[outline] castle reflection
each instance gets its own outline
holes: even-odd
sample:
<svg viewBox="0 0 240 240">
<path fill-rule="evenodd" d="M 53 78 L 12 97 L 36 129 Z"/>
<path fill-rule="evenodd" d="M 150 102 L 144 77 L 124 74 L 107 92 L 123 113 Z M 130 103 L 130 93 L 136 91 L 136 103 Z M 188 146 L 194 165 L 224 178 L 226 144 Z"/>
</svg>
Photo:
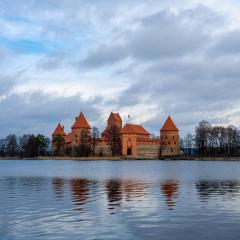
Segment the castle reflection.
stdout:
<svg viewBox="0 0 240 240">
<path fill-rule="evenodd" d="M 138 198 L 143 196 L 146 195 L 146 185 L 145 183 L 140 181 L 126 180 L 127 181 L 122 181 L 122 185 L 125 195 L 126 200 L 129 201 L 133 200 L 134 198 Z"/>
<path fill-rule="evenodd" d="M 121 205 L 122 198 L 123 200 L 122 191 L 121 182 L 117 180 L 108 180 L 105 185 L 107 197 L 109 209 L 115 209 L 113 208 L 117 207 Z"/>
<path fill-rule="evenodd" d="M 118 208 L 119 208 L 125 203 L 133 201 L 137 202 L 146 200 L 145 196 L 148 194 L 148 186 L 144 181 L 128 180 L 112 179 L 105 181 L 97 183 L 91 180 L 83 178 L 78 178 L 69 180 L 65 180 L 60 178 L 53 178 L 52 183 L 52 188 L 54 192 L 57 199 L 64 197 L 64 188 L 69 187 L 72 198 L 72 202 L 78 207 L 75 209 L 81 212 L 85 212 L 85 208 L 88 209 L 84 205 L 91 202 L 95 202 L 98 197 L 102 199 L 106 196 L 107 208 L 111 214 L 116 213 Z M 176 203 L 176 198 L 178 197 L 179 187 L 178 181 L 172 180 L 168 180 L 161 183 L 161 192 L 163 195 L 165 201 L 170 210 L 172 210 Z M 69 191 L 65 191 L 66 194 Z"/>
<path fill-rule="evenodd" d="M 88 198 L 90 197 L 89 192 L 90 191 L 89 186 L 91 183 L 92 182 L 84 178 L 80 178 L 78 179 L 74 179 L 70 180 L 71 191 L 72 193 L 73 201 L 77 206 L 81 206 L 76 209 L 82 212 L 83 211 L 84 211 L 83 207 L 80 207 L 86 203 Z"/>
<path fill-rule="evenodd" d="M 177 198 L 179 189 L 178 182 L 179 181 L 173 180 L 168 180 L 162 183 L 161 182 L 161 187 L 162 195 L 163 193 L 167 206 L 168 204 L 169 210 L 173 210 L 173 207 L 176 205 L 175 200 Z"/>
<path fill-rule="evenodd" d="M 61 178 L 57 177 L 54 177 L 52 181 L 52 183 L 53 189 L 56 195 L 57 200 L 58 199 L 63 197 L 64 195 L 64 185 L 65 181 Z"/>
<path fill-rule="evenodd" d="M 114 179 L 116 180 L 110 180 L 106 182 L 105 187 L 107 196 L 108 204 L 108 209 L 112 210 L 117 207 L 122 206 L 120 205 L 124 202 L 136 200 L 136 198 L 140 198 L 146 194 L 146 185 L 144 182 L 131 180 L 118 180 Z"/>
</svg>

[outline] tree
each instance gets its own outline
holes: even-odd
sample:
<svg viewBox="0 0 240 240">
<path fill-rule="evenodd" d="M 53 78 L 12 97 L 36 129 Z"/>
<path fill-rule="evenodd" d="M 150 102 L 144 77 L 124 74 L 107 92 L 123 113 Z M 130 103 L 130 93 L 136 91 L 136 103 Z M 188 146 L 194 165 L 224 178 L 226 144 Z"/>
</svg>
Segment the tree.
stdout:
<svg viewBox="0 0 240 240">
<path fill-rule="evenodd" d="M 28 148 L 28 144 L 30 136 L 31 135 L 28 135 L 24 134 L 23 136 L 19 137 L 19 155 L 21 158 L 26 157 L 30 157 L 29 149 Z"/>
<path fill-rule="evenodd" d="M 116 127 L 118 126 L 114 124 L 112 125 L 108 128 L 107 132 L 108 138 L 107 136 L 107 141 L 111 148 L 111 151 L 113 156 L 120 155 L 121 151 L 121 144 L 120 131 L 118 127 Z"/>
<path fill-rule="evenodd" d="M 18 147 L 17 138 L 15 134 L 11 134 L 13 135 L 8 135 L 6 139 L 7 144 L 6 147 L 6 151 L 8 156 L 13 157 L 17 156 L 18 151 Z"/>
<path fill-rule="evenodd" d="M 5 157 L 6 153 L 6 147 L 7 143 L 6 145 L 6 139 L 0 139 L 0 155 L 1 157 Z"/>
<path fill-rule="evenodd" d="M 94 156 L 95 154 L 95 150 L 97 139 L 99 139 L 100 135 L 99 131 L 97 127 L 93 127 L 92 130 L 92 149 Z"/>
<path fill-rule="evenodd" d="M 79 144 L 75 150 L 75 151 L 77 155 L 77 156 L 82 157 L 88 157 L 91 153 L 91 143 L 92 141 L 90 131 L 86 129 L 86 130 L 84 129 L 82 130 L 81 131 L 79 142 Z"/>
<path fill-rule="evenodd" d="M 208 145 L 208 139 L 209 131 L 211 127 L 210 123 L 206 121 L 201 121 L 197 127 L 196 128 L 195 132 L 196 132 L 195 136 L 196 146 L 198 150 L 198 154 L 201 156 L 205 156 L 207 155 Z"/>
<path fill-rule="evenodd" d="M 240 136 L 239 132 L 235 126 L 221 127 L 223 126 L 211 126 L 207 121 L 203 121 L 201 122 L 200 122 L 198 127 L 196 127 L 196 147 L 198 151 L 199 156 L 232 156 L 236 156 L 240 154 Z"/>
<path fill-rule="evenodd" d="M 189 157 L 190 156 L 192 155 L 192 151 L 194 144 L 194 136 L 190 133 L 189 133 L 185 136 L 184 141 L 184 145 L 188 152 Z"/>
<path fill-rule="evenodd" d="M 62 135 L 58 135 L 54 136 L 52 143 L 53 145 L 53 154 L 59 156 L 63 154 L 64 152 L 65 141 Z"/>
<path fill-rule="evenodd" d="M 50 141 L 49 138 L 48 138 L 43 135 L 39 134 L 35 137 L 36 141 L 37 151 L 37 156 L 45 156 L 48 148 L 49 146 Z"/>
</svg>

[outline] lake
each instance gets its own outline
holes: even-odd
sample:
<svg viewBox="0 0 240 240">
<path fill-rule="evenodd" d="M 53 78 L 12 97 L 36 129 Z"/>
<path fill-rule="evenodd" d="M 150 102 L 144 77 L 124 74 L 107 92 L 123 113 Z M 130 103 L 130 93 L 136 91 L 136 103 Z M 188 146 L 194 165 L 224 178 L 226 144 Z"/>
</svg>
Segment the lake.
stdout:
<svg viewBox="0 0 240 240">
<path fill-rule="evenodd" d="M 30 239 L 44 239 L 129 239 L 182 239 L 186 240 L 207 239 L 240 239 L 240 162 L 228 161 L 112 161 L 67 161 L 47 160 L 43 161 L 33 160 L 1 160 L 0 165 L 0 240 Z"/>
</svg>

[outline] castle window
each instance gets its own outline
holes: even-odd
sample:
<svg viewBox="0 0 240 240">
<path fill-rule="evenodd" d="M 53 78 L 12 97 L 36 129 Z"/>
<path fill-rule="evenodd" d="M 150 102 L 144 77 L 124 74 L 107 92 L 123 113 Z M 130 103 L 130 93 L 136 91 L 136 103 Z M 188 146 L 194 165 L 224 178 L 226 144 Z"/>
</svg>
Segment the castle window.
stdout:
<svg viewBox="0 0 240 240">
<path fill-rule="evenodd" d="M 167 139 L 167 136 L 164 138 Z"/>
<path fill-rule="evenodd" d="M 174 135 L 173 138 L 174 140 Z"/>
<path fill-rule="evenodd" d="M 75 138 L 77 138 L 77 135 L 75 135 Z"/>
<path fill-rule="evenodd" d="M 76 143 L 78 143 L 78 140 L 76 140 Z"/>
<path fill-rule="evenodd" d="M 131 141 L 130 137 L 129 139 L 129 143 Z"/>
<path fill-rule="evenodd" d="M 173 143 L 176 145 L 176 142 Z"/>
<path fill-rule="evenodd" d="M 169 145 L 172 143 L 168 142 Z"/>
</svg>

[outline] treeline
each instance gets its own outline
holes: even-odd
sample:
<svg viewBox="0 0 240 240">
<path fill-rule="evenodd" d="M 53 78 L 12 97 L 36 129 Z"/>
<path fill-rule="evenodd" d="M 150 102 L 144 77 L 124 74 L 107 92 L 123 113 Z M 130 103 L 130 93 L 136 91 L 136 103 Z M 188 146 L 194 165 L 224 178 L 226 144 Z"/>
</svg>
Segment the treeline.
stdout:
<svg viewBox="0 0 240 240">
<path fill-rule="evenodd" d="M 204 157 L 223 157 L 240 156 L 240 132 L 235 126 L 231 125 L 226 127 L 220 126 L 213 126 L 207 121 L 201 121 L 195 129 L 195 134 L 188 133 L 185 138 L 181 140 L 181 147 L 185 155 Z"/>
<path fill-rule="evenodd" d="M 4 139 L 0 139 L 0 157 L 11 157 L 28 158 L 32 158 L 40 156 L 44 156 L 49 155 L 50 147 L 50 139 L 40 134 L 36 135 L 32 134 L 25 134 L 19 137 L 18 137 L 14 134 L 10 135 L 9 135 Z"/>
</svg>

